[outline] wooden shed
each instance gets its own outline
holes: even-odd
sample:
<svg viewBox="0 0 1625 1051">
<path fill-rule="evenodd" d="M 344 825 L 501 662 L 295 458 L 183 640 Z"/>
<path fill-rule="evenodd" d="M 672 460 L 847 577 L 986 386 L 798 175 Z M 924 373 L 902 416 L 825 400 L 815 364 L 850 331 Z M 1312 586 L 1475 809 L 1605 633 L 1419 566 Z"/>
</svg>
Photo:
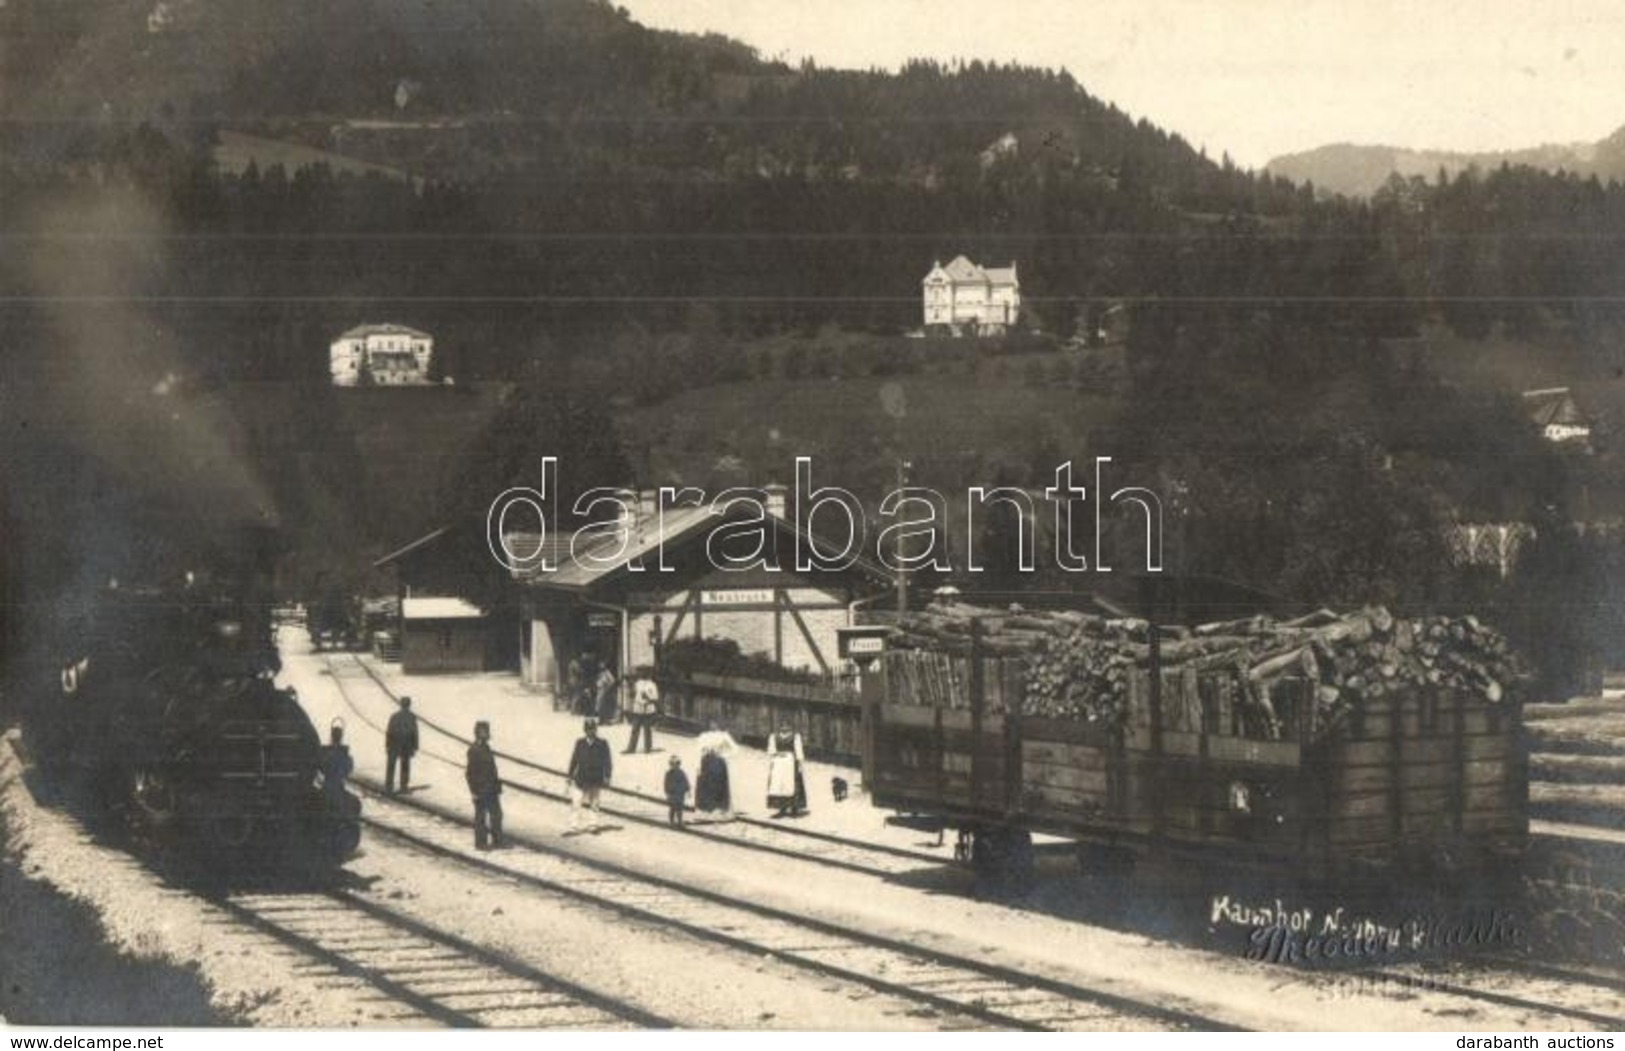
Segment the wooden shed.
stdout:
<svg viewBox="0 0 1625 1051">
<path fill-rule="evenodd" d="M 486 671 L 490 635 L 485 614 L 477 607 L 463 599 L 451 597 L 408 597 L 403 600 L 401 611 L 402 641 L 402 668 L 406 674 L 459 673 Z"/>
</svg>

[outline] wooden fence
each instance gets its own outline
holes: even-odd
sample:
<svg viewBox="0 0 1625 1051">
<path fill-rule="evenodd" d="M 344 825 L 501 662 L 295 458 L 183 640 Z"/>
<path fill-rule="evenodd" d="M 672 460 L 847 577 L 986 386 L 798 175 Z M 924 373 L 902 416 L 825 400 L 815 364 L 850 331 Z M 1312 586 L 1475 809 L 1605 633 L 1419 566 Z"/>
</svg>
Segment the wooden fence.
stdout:
<svg viewBox="0 0 1625 1051">
<path fill-rule="evenodd" d="M 744 743 L 761 745 L 770 733 L 787 726 L 800 733 L 809 756 L 857 765 L 862 749 L 862 711 L 855 680 L 833 678 L 826 683 L 802 684 L 698 673 L 681 676 L 664 676 L 659 679 L 664 720 L 688 729 L 703 730 L 713 723 Z"/>
</svg>

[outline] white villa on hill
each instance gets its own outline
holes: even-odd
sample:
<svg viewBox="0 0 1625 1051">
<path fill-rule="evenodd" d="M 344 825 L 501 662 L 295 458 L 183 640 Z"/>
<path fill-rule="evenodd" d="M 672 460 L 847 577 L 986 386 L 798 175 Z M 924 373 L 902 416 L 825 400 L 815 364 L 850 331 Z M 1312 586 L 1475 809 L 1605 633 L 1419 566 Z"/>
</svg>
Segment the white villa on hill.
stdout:
<svg viewBox="0 0 1625 1051">
<path fill-rule="evenodd" d="M 1020 291 L 1015 262 L 1007 268 L 983 268 L 960 255 L 945 266 L 938 261 L 922 281 L 924 322 L 928 329 L 934 326 L 948 326 L 956 335 L 967 330 L 972 334 L 1000 334 L 1017 323 L 1020 311 Z"/>
<path fill-rule="evenodd" d="M 348 387 L 362 385 L 398 386 L 428 384 L 430 364 L 433 352 L 433 338 L 425 333 L 399 324 L 362 324 L 345 332 L 330 345 L 330 366 L 332 382 L 335 386 Z"/>
</svg>

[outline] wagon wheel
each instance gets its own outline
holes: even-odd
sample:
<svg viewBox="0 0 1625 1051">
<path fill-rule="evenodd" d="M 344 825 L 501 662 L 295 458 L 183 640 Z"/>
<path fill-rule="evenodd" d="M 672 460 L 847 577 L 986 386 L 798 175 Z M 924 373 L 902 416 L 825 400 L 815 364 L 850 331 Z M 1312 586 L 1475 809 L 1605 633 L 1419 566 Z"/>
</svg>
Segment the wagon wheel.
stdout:
<svg viewBox="0 0 1625 1051">
<path fill-rule="evenodd" d="M 139 769 L 132 776 L 131 797 L 142 813 L 152 820 L 163 821 L 172 819 L 175 815 L 176 805 L 174 789 L 163 775 L 150 769 Z"/>
<path fill-rule="evenodd" d="M 238 850 L 248 845 L 255 836 L 257 823 L 252 815 L 240 813 L 215 815 L 209 823 L 211 839 L 220 846 L 232 850 Z"/>
<path fill-rule="evenodd" d="M 359 822 L 335 815 L 329 818 L 327 824 L 327 836 L 329 856 L 335 863 L 351 856 L 359 848 L 361 840 L 361 830 Z"/>
<path fill-rule="evenodd" d="M 160 835 L 173 825 L 177 817 L 178 806 L 174 787 L 160 772 L 147 768 L 139 768 L 130 776 L 129 801 L 131 805 L 131 823 L 139 836 L 152 837 Z"/>
<path fill-rule="evenodd" d="M 1126 878 L 1133 874 L 1137 860 L 1136 855 L 1128 848 L 1092 842 L 1082 842 L 1077 845 L 1076 856 L 1080 874 L 1087 877 Z"/>
<path fill-rule="evenodd" d="M 974 829 L 971 851 L 971 859 L 979 884 L 995 894 L 1023 893 L 1032 887 L 1034 880 L 1034 857 L 1030 832 L 1024 829 L 1001 826 L 987 826 Z"/>
<path fill-rule="evenodd" d="M 150 767 L 138 767 L 124 775 L 124 792 L 118 804 L 124 813 L 124 824 L 133 839 L 149 850 L 161 848 L 176 826 L 180 809 L 174 786 L 167 777 Z"/>
</svg>

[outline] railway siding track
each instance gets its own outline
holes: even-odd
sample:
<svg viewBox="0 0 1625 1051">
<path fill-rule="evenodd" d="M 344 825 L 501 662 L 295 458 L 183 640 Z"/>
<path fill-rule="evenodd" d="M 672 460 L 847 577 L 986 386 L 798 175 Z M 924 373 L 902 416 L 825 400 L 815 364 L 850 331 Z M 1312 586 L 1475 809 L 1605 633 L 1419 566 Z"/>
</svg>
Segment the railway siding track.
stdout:
<svg viewBox="0 0 1625 1051">
<path fill-rule="evenodd" d="M 1020 972 L 1007 967 L 945 953 L 627 869 L 611 863 L 577 857 L 522 837 L 508 837 L 514 848 L 495 855 L 470 854 L 468 823 L 422 802 L 385 798 L 369 785 L 367 827 L 405 845 L 517 881 L 522 887 L 602 908 L 754 955 L 770 955 L 785 963 L 844 980 L 991 1027 L 1028 1030 L 1173 1029 L 1235 1029 L 1233 1025 L 1184 1007 L 1140 1001 L 1130 996 Z"/>
<path fill-rule="evenodd" d="M 1621 987 L 1620 979 L 1504 958 L 1493 958 L 1483 961 L 1468 961 L 1451 970 L 1435 967 L 1386 968 L 1358 972 L 1361 977 L 1392 981 L 1398 986 L 1408 986 L 1561 1019 L 1581 1022 L 1611 1031 L 1625 1029 L 1625 1011 L 1618 994 Z M 1587 1006 L 1574 1006 L 1576 986 L 1583 986 L 1593 998 Z M 1513 976 L 1517 981 L 1517 990 L 1485 987 L 1499 982 L 1504 988 Z M 1595 1009 L 1613 1005 L 1618 1013 Z"/>
<path fill-rule="evenodd" d="M 123 883 L 138 882 L 163 899 L 182 899 L 197 910 L 199 926 L 214 932 L 211 942 L 230 941 L 258 961 L 276 959 L 278 972 L 300 975 L 318 985 L 342 989 L 345 1009 L 358 1011 L 351 1020 L 370 1025 L 485 1027 L 579 1030 L 667 1029 L 676 1023 L 660 1015 L 545 972 L 516 957 L 435 928 L 397 910 L 295 869 L 273 874 L 235 873 L 225 878 L 199 869 L 195 859 L 142 858 L 121 850 L 108 850 L 96 865 L 117 870 Z M 106 849 L 79 807 L 62 803 L 55 809 L 78 847 Z M 14 739 L 0 743 L 10 761 L 27 764 Z M 342 1019 L 323 1015 L 322 1025 L 339 1024 Z"/>
<path fill-rule="evenodd" d="M 432 928 L 416 920 L 343 890 L 307 893 L 239 893 L 215 898 L 211 903 L 223 922 L 242 924 L 279 941 L 337 979 L 352 981 L 363 999 L 372 1002 L 375 1017 L 380 1006 L 395 1005 L 386 1017 L 403 1025 L 589 1030 L 671 1028 L 671 1021 L 546 974 L 521 961 Z"/>
<path fill-rule="evenodd" d="M 1516 961 L 1483 960 L 1482 975 L 1446 980 L 1434 975 L 1419 979 L 1419 975 L 1364 972 L 1369 978 L 1422 983 L 1431 990 L 1457 998 L 1527 1011 L 1535 1016 L 1614 1029 L 1625 1023 L 1621 1016 L 1576 1005 L 1572 996 L 1562 995 L 1563 975 L 1542 972 Z M 684 831 L 720 842 L 884 877 L 914 868 L 921 862 L 943 865 L 947 860 L 924 854 L 849 841 L 818 833 L 743 819 L 719 831 L 692 824 Z M 976 1002 L 987 1002 L 983 981 L 927 976 L 917 983 L 921 990 L 961 994 Z M 648 803 L 647 813 L 606 807 L 604 811 L 622 819 L 664 827 L 664 803 L 620 788 L 617 794 L 637 805 Z M 357 673 L 341 674 L 334 668 L 334 677 L 347 704 L 362 718 L 368 718 L 346 691 L 345 684 L 364 678 L 393 701 L 395 694 L 363 660 L 353 660 Z M 566 796 L 520 782 L 504 781 L 518 792 L 567 802 Z M 504 761 L 535 772 L 562 777 L 562 772 L 511 754 Z M 1048 1019 L 1039 1011 L 1022 1014 L 1036 1028 L 1051 1028 L 1045 1022 L 1065 1021 L 1064 1017 Z M 827 951 L 809 944 L 803 959 L 816 963 Z M 429 729 L 455 742 L 466 740 L 453 732 L 431 723 Z M 1594 982 L 1601 993 L 1617 987 L 1618 979 Z M 1516 992 L 1505 987 L 1508 975 L 1520 975 Z M 830 950 L 827 959 L 839 963 L 843 954 Z M 756 840 L 758 829 L 765 834 L 766 842 Z M 996 999 L 1002 990 L 989 986 Z M 722 928 L 723 933 L 733 933 L 735 928 Z"/>
<path fill-rule="evenodd" d="M 353 982 L 361 1002 L 370 1002 L 375 1020 L 385 1005 L 384 1019 L 404 1025 L 445 1025 L 460 1028 L 487 1027 L 564 1028 L 571 1030 L 626 1030 L 630 1028 L 670 1028 L 671 1022 L 545 974 L 524 963 L 437 930 L 342 890 L 306 893 L 233 893 L 211 901 L 222 923 L 242 924 L 282 943 L 336 980 Z"/>
</svg>

